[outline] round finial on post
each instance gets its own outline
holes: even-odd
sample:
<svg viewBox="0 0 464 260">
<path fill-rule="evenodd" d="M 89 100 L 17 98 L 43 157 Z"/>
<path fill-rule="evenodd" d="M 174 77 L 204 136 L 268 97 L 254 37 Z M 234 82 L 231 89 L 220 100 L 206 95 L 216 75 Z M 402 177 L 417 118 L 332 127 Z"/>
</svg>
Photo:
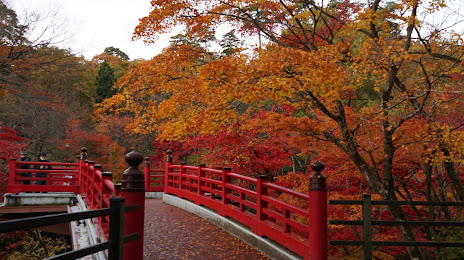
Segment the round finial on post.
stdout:
<svg viewBox="0 0 464 260">
<path fill-rule="evenodd" d="M 87 154 L 88 156 L 87 152 L 87 148 L 86 147 L 82 147 L 81 150 L 80 154 L 79 155 L 79 160 L 86 160 L 87 158 Z"/>
<path fill-rule="evenodd" d="M 173 150 L 167 150 L 166 153 L 166 162 L 172 163 L 173 162 L 172 151 Z"/>
<path fill-rule="evenodd" d="M 125 160 L 129 166 L 124 172 L 122 178 L 122 190 L 129 191 L 135 191 L 139 192 L 140 191 L 145 190 L 145 184 L 144 173 L 138 168 L 140 164 L 144 161 L 144 157 L 139 153 L 135 151 L 133 151 L 125 155 Z"/>
<path fill-rule="evenodd" d="M 314 190 L 325 191 L 327 190 L 326 179 L 326 178 L 321 172 L 325 167 L 323 163 L 319 161 L 318 161 L 311 163 L 311 167 L 315 172 L 314 174 L 310 176 L 310 183 L 309 190 Z"/>
<path fill-rule="evenodd" d="M 135 151 L 131 151 L 131 152 L 125 155 L 125 160 L 129 165 L 131 167 L 137 167 L 143 162 L 144 158 L 141 154 Z"/>
<path fill-rule="evenodd" d="M 321 162 L 317 160 L 318 161 L 316 161 L 311 164 L 311 168 L 312 168 L 314 172 L 318 173 L 322 172 L 322 171 L 325 167 L 325 165 Z"/>
<path fill-rule="evenodd" d="M 150 167 L 150 159 L 147 155 L 147 157 L 145 157 L 145 162 L 144 166 L 146 167 Z"/>
</svg>

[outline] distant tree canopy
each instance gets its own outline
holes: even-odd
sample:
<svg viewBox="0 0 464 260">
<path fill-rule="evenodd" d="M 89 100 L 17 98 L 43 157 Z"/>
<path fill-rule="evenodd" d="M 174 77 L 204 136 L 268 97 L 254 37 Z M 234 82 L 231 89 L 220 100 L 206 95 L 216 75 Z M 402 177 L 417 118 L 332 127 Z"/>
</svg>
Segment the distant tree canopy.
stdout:
<svg viewBox="0 0 464 260">
<path fill-rule="evenodd" d="M 109 55 L 118 57 L 122 59 L 127 61 L 129 60 L 129 56 L 124 52 L 119 49 L 120 48 L 116 48 L 112 46 L 104 49 L 104 52 Z"/>
</svg>

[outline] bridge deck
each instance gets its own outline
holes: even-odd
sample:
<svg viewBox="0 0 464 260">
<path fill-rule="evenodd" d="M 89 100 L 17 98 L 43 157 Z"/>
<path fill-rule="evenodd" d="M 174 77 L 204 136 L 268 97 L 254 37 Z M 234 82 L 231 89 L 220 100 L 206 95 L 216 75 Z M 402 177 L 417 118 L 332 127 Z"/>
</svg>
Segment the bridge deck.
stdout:
<svg viewBox="0 0 464 260">
<path fill-rule="evenodd" d="M 191 213 L 164 203 L 158 199 L 147 199 L 145 205 L 144 259 L 167 259 L 178 260 L 182 259 L 194 260 L 198 259 L 202 260 L 233 259 L 250 259 L 263 260 L 268 258 L 262 253 L 207 221 Z"/>
</svg>

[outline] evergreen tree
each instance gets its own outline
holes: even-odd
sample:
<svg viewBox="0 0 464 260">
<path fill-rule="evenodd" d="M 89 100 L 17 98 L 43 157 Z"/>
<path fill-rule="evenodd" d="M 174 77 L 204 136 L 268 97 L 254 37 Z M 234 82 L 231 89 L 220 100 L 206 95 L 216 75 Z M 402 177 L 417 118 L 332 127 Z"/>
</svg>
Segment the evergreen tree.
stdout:
<svg viewBox="0 0 464 260">
<path fill-rule="evenodd" d="M 129 56 L 124 52 L 119 49 L 120 48 L 116 48 L 112 46 L 104 49 L 104 52 L 109 55 L 121 58 L 123 60 L 129 60 Z"/>
<path fill-rule="evenodd" d="M 219 44 L 223 49 L 222 53 L 223 52 L 226 56 L 233 54 L 234 50 L 235 47 L 239 46 L 241 42 L 240 41 L 235 34 L 235 28 L 224 35 Z"/>
<path fill-rule="evenodd" d="M 113 87 L 115 80 L 114 70 L 110 67 L 108 63 L 105 61 L 100 66 L 96 79 L 96 86 L 97 84 L 96 94 L 97 94 L 95 102 L 100 104 L 103 100 L 112 96 L 117 92 Z"/>
</svg>

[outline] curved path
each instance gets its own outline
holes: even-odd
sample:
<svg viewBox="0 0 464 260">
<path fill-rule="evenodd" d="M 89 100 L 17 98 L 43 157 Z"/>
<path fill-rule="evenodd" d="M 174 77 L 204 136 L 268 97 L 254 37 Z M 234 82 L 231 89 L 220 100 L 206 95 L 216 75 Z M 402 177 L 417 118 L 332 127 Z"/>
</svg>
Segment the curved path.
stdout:
<svg viewBox="0 0 464 260">
<path fill-rule="evenodd" d="M 174 260 L 215 260 L 224 259 L 263 260 L 270 259 L 262 253 L 216 226 L 201 218 L 191 213 L 164 203 L 158 199 L 147 199 L 145 203 L 144 256 L 145 260 L 153 259 Z"/>
</svg>

